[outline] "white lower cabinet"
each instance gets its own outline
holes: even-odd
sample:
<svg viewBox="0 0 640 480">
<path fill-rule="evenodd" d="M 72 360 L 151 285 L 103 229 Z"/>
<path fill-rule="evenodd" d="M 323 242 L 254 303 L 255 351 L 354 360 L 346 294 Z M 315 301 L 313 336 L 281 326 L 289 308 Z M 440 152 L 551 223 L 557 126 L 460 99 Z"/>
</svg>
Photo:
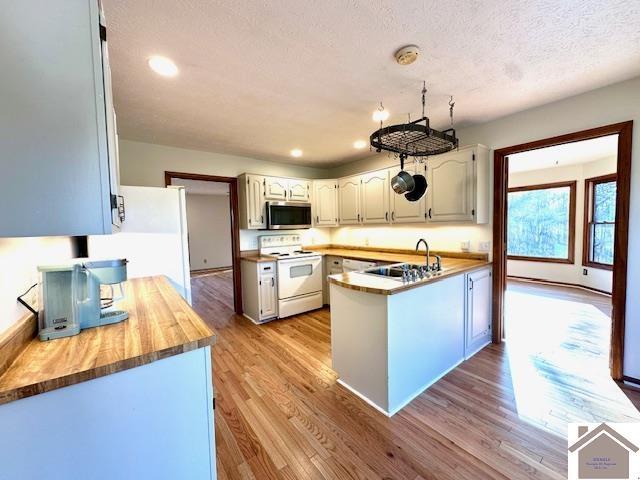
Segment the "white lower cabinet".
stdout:
<svg viewBox="0 0 640 480">
<path fill-rule="evenodd" d="M 466 292 L 465 305 L 466 314 L 465 315 L 465 358 L 469 358 L 486 345 L 491 342 L 492 336 L 492 269 L 489 267 L 466 274 L 465 283 Z"/>
<path fill-rule="evenodd" d="M 243 312 L 245 316 L 255 323 L 262 323 L 278 316 L 277 272 L 275 262 L 270 262 L 258 263 L 246 260 L 243 260 L 241 265 L 242 275 Z"/>
<path fill-rule="evenodd" d="M 343 273 L 343 258 L 335 256 L 326 256 L 324 259 L 323 291 L 323 303 L 326 305 L 330 304 L 330 291 L 329 284 L 327 278 L 330 275 L 339 274 Z"/>
</svg>

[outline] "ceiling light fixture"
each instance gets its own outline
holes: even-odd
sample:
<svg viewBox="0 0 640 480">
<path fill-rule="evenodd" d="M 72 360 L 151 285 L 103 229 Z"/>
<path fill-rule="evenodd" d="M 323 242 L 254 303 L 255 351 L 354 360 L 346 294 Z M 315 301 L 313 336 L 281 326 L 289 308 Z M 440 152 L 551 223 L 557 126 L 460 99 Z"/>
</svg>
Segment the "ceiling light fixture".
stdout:
<svg viewBox="0 0 640 480">
<path fill-rule="evenodd" d="M 420 54 L 420 48 L 415 45 L 408 45 L 399 49 L 395 54 L 395 58 L 398 64 L 403 65 L 407 65 L 411 64 L 417 60 Z"/>
<path fill-rule="evenodd" d="M 367 146 L 367 142 L 364 140 L 358 140 L 353 143 L 354 148 L 358 149 L 362 149 L 366 147 Z"/>
<path fill-rule="evenodd" d="M 374 111 L 372 117 L 374 121 L 378 122 L 382 122 L 386 121 L 389 117 L 389 113 L 384 107 L 382 103 L 380 101 L 380 105 L 377 110 Z"/>
<path fill-rule="evenodd" d="M 154 55 L 148 59 L 148 65 L 152 70 L 160 75 L 167 77 L 175 77 L 178 73 L 178 69 L 174 62 L 169 58 L 157 55 Z"/>
<path fill-rule="evenodd" d="M 298 158 L 302 156 L 303 155 L 303 151 L 301 149 L 297 148 L 290 150 L 291 157 L 292 156 Z"/>
</svg>

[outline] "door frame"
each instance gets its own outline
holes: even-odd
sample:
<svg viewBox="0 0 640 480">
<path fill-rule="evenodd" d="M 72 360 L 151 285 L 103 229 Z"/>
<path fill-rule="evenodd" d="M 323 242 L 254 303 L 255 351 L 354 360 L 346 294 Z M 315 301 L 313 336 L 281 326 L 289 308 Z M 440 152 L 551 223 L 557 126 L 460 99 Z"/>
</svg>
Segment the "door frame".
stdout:
<svg viewBox="0 0 640 480">
<path fill-rule="evenodd" d="M 210 175 L 181 172 L 165 171 L 165 186 L 172 185 L 172 179 L 180 179 L 195 180 L 225 183 L 229 184 L 229 199 L 231 218 L 230 224 L 232 239 L 232 262 L 233 276 L 234 308 L 235 312 L 240 315 L 243 313 L 242 306 L 242 298 L 240 258 L 239 217 L 238 188 L 238 179 L 235 177 L 229 177 Z"/>
<path fill-rule="evenodd" d="M 627 121 L 507 147 L 494 150 L 493 259 L 493 313 L 492 317 L 493 343 L 501 344 L 504 331 L 504 299 L 506 287 L 507 245 L 507 222 L 508 156 L 522 152 L 616 134 L 618 135 L 617 170 L 616 227 L 614 251 L 613 285 L 612 292 L 612 323 L 610 369 L 612 378 L 619 381 L 623 380 L 623 366 L 627 277 L 628 243 L 633 121 Z"/>
</svg>

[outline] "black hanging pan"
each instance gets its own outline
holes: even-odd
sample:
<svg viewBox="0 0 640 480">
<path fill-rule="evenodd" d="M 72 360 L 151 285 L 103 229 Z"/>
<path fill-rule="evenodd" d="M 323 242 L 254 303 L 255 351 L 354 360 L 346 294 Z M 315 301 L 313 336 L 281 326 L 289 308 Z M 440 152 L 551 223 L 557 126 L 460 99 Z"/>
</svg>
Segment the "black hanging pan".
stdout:
<svg viewBox="0 0 640 480">
<path fill-rule="evenodd" d="M 409 201 L 414 202 L 419 200 L 426 192 L 428 188 L 427 180 L 423 175 L 419 174 L 413 175 L 413 179 L 415 186 L 413 190 L 405 194 L 405 198 Z"/>
</svg>

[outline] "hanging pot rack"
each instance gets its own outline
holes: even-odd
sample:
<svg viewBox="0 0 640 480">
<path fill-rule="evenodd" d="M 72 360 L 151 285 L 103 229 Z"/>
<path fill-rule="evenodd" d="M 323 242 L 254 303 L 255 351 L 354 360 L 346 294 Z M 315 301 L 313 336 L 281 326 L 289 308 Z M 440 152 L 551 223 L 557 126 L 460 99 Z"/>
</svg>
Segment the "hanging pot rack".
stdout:
<svg viewBox="0 0 640 480">
<path fill-rule="evenodd" d="M 403 124 L 399 124 L 383 127 L 380 121 L 380 129 L 370 134 L 370 144 L 378 152 L 385 150 L 399 155 L 401 163 L 401 169 L 404 170 L 404 162 L 407 157 L 424 157 L 448 152 L 458 147 L 458 141 L 453 124 L 453 110 L 454 104 L 452 96 L 449 103 L 450 109 L 451 128 L 441 131 L 431 128 L 429 118 L 425 115 L 426 95 L 426 82 L 424 82 L 422 92 L 422 115 L 420 119 Z"/>
</svg>

